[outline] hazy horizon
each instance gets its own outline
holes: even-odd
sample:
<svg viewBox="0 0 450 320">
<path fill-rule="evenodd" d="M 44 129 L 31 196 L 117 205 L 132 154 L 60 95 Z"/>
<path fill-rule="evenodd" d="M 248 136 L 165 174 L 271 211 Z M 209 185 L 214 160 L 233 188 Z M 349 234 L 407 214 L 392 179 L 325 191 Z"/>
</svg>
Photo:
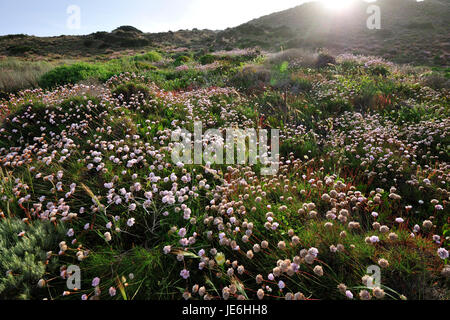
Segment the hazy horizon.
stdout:
<svg viewBox="0 0 450 320">
<path fill-rule="evenodd" d="M 94 1 L 80 0 L 61 0 L 56 3 L 49 0 L 43 0 L 39 2 L 31 2 L 24 0 L 17 0 L 13 2 L 0 2 L 0 12 L 9 13 L 0 19 L 0 35 L 17 34 L 25 34 L 37 36 L 80 35 L 101 31 L 110 31 L 122 25 L 131 25 L 145 32 L 160 32 L 175 31 L 183 29 L 199 29 L 222 30 L 230 27 L 234 27 L 253 19 L 275 12 L 285 10 L 312 0 L 281 0 L 277 1 L 239 0 L 230 0 L 226 2 L 214 0 L 154 0 L 150 1 L 140 0 L 132 0 L 125 2 L 110 2 L 103 0 Z M 68 27 L 67 22 L 71 14 L 67 11 L 69 7 L 74 5 L 80 7 L 80 29 L 72 29 Z"/>
</svg>

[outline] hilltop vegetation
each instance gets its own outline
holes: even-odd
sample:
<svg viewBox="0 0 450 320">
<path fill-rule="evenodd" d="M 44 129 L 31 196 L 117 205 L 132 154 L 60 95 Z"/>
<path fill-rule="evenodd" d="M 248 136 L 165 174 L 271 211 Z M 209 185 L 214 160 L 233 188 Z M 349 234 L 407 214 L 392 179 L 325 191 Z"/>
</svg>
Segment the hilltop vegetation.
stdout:
<svg viewBox="0 0 450 320">
<path fill-rule="evenodd" d="M 325 9 L 318 3 L 305 3 L 294 8 L 253 20 L 237 27 L 219 31 L 193 29 L 156 33 L 145 33 L 135 28 L 128 26 L 119 27 L 111 32 L 98 32 L 84 36 L 64 36 L 43 38 L 19 34 L 0 37 L 0 55 L 54 60 L 62 57 L 69 59 L 102 55 L 110 56 L 126 50 L 161 50 L 166 51 L 170 48 L 188 47 L 193 50 L 215 51 L 236 48 L 252 48 L 257 46 L 268 51 L 301 47 L 315 50 L 319 48 L 325 48 L 337 54 L 349 52 L 356 54 L 380 56 L 398 63 L 409 63 L 421 65 L 447 66 L 450 47 L 450 24 L 448 20 L 450 13 L 450 6 L 448 0 L 428 0 L 421 2 L 414 0 L 378 0 L 376 4 L 381 8 L 381 30 L 369 30 L 366 25 L 369 15 L 367 11 L 369 4 L 361 0 L 350 9 L 342 12 L 336 12 Z"/>
<path fill-rule="evenodd" d="M 450 119 L 448 74 L 443 70 L 398 65 L 377 57 L 346 54 L 335 56 L 322 52 L 294 49 L 268 54 L 255 49 L 214 51 L 182 49 L 134 52 L 114 59 L 98 58 L 40 70 L 35 82 L 45 88 L 28 89 L 6 96 L 0 104 L 0 251 L 0 299 L 287 299 L 450 299 L 449 239 L 450 161 L 449 137 Z M 193 132 L 193 121 L 202 121 L 204 128 L 280 129 L 280 171 L 274 176 L 261 176 L 261 165 L 184 165 L 171 161 L 172 134 L 184 128 Z M 82 286 L 72 291 L 66 285 L 68 265 L 80 265 Z M 367 269 L 372 266 L 381 267 L 381 283 L 374 286 Z M 207 136 L 201 136 L 205 144 L 211 143 Z M 141 33 L 125 28 L 124 32 Z"/>
</svg>

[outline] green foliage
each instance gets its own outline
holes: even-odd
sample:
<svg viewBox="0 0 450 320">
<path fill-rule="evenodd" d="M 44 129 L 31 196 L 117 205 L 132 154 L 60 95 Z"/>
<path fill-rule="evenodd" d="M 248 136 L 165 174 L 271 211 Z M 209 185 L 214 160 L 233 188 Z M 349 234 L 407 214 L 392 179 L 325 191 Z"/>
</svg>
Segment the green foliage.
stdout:
<svg viewBox="0 0 450 320">
<path fill-rule="evenodd" d="M 216 57 L 213 55 L 210 54 L 202 56 L 199 60 L 202 65 L 205 65 L 210 64 L 216 61 Z"/>
<path fill-rule="evenodd" d="M 192 60 L 191 57 L 184 55 L 180 55 L 182 56 L 177 57 L 174 63 L 174 66 L 180 66 L 185 64 L 191 61 Z"/>
<path fill-rule="evenodd" d="M 18 219 L 10 218 L 0 220 L 0 299 L 30 299 L 40 296 L 39 290 L 37 284 L 40 279 L 45 279 L 48 272 L 57 272 L 58 268 L 57 263 L 57 258 L 52 257 L 49 261 L 47 256 L 47 252 L 58 249 L 58 243 L 64 238 L 64 230 L 61 225 L 55 226 L 49 222 L 45 222 L 37 221 L 26 223 Z"/>
<path fill-rule="evenodd" d="M 113 95 L 117 97 L 121 96 L 123 97 L 123 101 L 130 102 L 133 96 L 136 97 L 139 95 L 142 95 L 144 99 L 147 99 L 150 95 L 148 88 L 143 85 L 134 83 L 135 82 L 127 82 L 129 83 L 122 84 L 117 87 L 113 90 Z"/>
<path fill-rule="evenodd" d="M 74 84 L 83 80 L 91 78 L 104 76 L 108 71 L 100 66 L 86 63 L 82 62 L 79 62 L 71 65 L 66 65 L 60 66 L 48 72 L 41 77 L 39 81 L 39 85 L 44 88 L 50 88 L 62 85 L 69 84 Z"/>
<path fill-rule="evenodd" d="M 162 56 L 158 52 L 152 51 L 151 51 L 142 55 L 138 55 L 133 57 L 134 61 L 138 61 L 157 62 L 162 60 Z"/>
</svg>

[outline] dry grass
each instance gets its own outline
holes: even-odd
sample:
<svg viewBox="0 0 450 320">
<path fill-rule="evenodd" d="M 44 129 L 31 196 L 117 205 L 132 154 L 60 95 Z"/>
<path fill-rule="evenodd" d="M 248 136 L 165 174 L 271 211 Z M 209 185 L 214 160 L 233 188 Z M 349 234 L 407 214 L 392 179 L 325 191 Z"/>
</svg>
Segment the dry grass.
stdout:
<svg viewBox="0 0 450 320">
<path fill-rule="evenodd" d="M 14 58 L 7 58 L 0 61 L 0 91 L 9 92 L 13 92 L 28 88 L 35 87 L 37 86 L 38 79 L 46 72 L 53 68 L 52 64 L 44 61 L 35 62 L 25 61 Z"/>
</svg>

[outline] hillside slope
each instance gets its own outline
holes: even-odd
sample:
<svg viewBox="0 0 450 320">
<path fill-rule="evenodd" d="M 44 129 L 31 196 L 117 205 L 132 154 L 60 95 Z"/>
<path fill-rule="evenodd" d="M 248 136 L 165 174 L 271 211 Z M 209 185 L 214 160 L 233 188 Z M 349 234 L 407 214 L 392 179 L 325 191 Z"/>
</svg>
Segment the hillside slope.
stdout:
<svg viewBox="0 0 450 320">
<path fill-rule="evenodd" d="M 397 62 L 410 62 L 443 65 L 448 61 L 450 49 L 450 25 L 448 17 L 450 16 L 450 2 L 446 0 L 428 0 L 424 2 L 417 2 L 413 0 L 382 0 L 375 3 L 381 8 L 381 30 L 368 30 L 367 25 L 367 20 L 370 15 L 366 13 L 369 4 L 362 1 L 348 9 L 340 12 L 333 11 L 325 8 L 319 3 L 306 3 L 295 8 L 276 13 L 251 21 L 236 28 L 226 30 L 218 35 L 217 40 L 219 44 L 237 44 L 241 46 L 252 46 L 256 45 L 275 48 L 309 47 L 313 48 L 324 47 L 341 52 L 347 52 L 351 51 L 363 54 L 379 55 Z"/>
<path fill-rule="evenodd" d="M 380 0 L 375 3 L 381 7 L 381 30 L 369 30 L 366 23 L 369 16 L 367 13 L 368 3 L 360 1 L 351 8 L 338 12 L 324 8 L 319 2 L 309 2 L 294 8 L 259 18 L 234 28 L 230 28 L 223 31 L 199 30 L 180 30 L 175 32 L 153 33 L 144 33 L 132 27 L 121 27 L 111 32 L 98 32 L 83 36 L 38 37 L 23 35 L 12 35 L 0 37 L 0 56 L 10 56 L 70 58 L 105 54 L 132 49 L 140 50 L 158 48 L 165 51 L 168 47 L 187 47 L 192 50 L 208 50 L 212 51 L 225 49 L 259 47 L 268 50 L 277 50 L 291 48 L 326 48 L 335 53 L 351 52 L 367 55 L 377 55 L 399 63 L 409 63 L 442 66 L 447 66 L 450 54 L 450 0 L 429 0 L 422 2 L 411 0 Z"/>
</svg>

